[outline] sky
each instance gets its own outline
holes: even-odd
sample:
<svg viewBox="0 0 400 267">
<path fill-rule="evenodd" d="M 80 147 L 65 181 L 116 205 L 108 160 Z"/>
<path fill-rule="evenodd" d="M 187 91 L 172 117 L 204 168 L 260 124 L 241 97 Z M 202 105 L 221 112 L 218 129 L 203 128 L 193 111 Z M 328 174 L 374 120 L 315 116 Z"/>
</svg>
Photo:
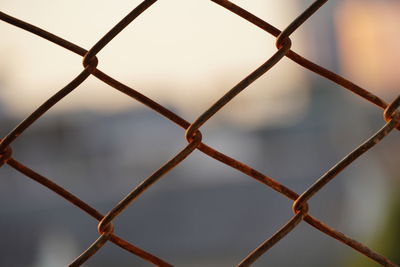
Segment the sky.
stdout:
<svg viewBox="0 0 400 267">
<path fill-rule="evenodd" d="M 370 91 L 389 100 L 395 98 L 400 92 L 399 84 L 400 82 L 400 53 L 397 51 L 400 46 L 400 1 L 358 1 L 347 1 L 340 5 L 337 14 L 335 23 L 338 31 L 338 43 L 341 56 L 341 63 L 343 71 L 351 80 L 358 81 L 363 86 L 367 86 Z"/>
<path fill-rule="evenodd" d="M 170 107 L 191 121 L 233 86 L 263 63 L 276 51 L 274 38 L 266 33 L 211 1 L 189 0 L 159 0 L 132 23 L 98 54 L 99 69 L 164 105 Z M 0 86 L 0 98 L 10 112 L 24 117 L 71 80 L 82 70 L 82 58 L 41 38 L 2 22 L 0 26 L 0 33 L 5 37 L 0 44 Z M 141 1 L 93 1 L 57 1 L 41 0 L 35 1 L 1 0 L 1 8 L 3 12 L 35 25 L 88 49 L 121 19 Z M 238 123 L 256 125 L 289 121 L 302 113 L 307 102 L 307 86 L 302 69 L 285 58 L 274 68 L 242 93 L 218 116 Z M 112 89 L 95 78 L 91 77 L 54 108 L 54 112 L 62 112 L 80 109 L 86 109 L 104 112 L 113 112 L 140 106 L 137 102 Z M 242 1 L 234 2 L 282 30 L 301 11 L 290 1 Z M 303 35 L 301 31 L 293 36 L 296 51 L 303 51 Z"/>
</svg>

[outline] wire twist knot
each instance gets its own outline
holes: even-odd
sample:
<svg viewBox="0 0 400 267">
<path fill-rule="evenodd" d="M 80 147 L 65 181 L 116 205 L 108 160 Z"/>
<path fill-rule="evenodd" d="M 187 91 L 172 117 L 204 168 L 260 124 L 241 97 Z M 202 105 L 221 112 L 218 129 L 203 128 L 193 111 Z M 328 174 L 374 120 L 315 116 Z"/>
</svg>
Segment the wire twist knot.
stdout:
<svg viewBox="0 0 400 267">
<path fill-rule="evenodd" d="M 113 222 L 108 222 L 107 220 L 106 224 L 104 219 L 108 217 L 109 216 L 106 216 L 99 222 L 98 227 L 98 231 L 100 235 L 106 234 L 110 234 L 114 232 L 114 227 L 112 223 Z"/>
<path fill-rule="evenodd" d="M 386 122 L 388 122 L 392 120 L 396 120 L 398 125 L 396 127 L 399 131 L 400 129 L 400 111 L 398 110 L 397 110 L 400 106 L 400 94 L 392 103 L 388 105 L 384 111 L 384 118 Z"/>
<path fill-rule="evenodd" d="M 98 65 L 98 60 L 97 56 L 91 56 L 89 51 L 88 54 L 87 52 L 83 58 L 83 59 L 82 63 L 85 68 L 89 67 L 89 69 L 91 73 L 96 70 L 96 69 Z"/>
<path fill-rule="evenodd" d="M 9 146 L 7 146 L 4 150 L 0 152 L 0 167 L 1 167 L 5 164 L 6 164 L 9 159 L 11 159 L 12 155 L 12 148 Z M 1 143 L 1 138 L 0 141 Z"/>
<path fill-rule="evenodd" d="M 296 214 L 301 213 L 303 214 L 303 218 L 308 215 L 309 207 L 308 203 L 306 202 L 301 201 L 300 197 L 294 201 L 292 208 L 294 213 Z"/>
</svg>

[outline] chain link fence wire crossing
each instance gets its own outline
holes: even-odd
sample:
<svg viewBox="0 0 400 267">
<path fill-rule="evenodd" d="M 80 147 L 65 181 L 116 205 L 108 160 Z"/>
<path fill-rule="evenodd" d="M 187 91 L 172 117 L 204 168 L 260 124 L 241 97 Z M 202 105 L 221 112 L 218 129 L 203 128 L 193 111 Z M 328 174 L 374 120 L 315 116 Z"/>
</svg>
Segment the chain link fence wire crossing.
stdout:
<svg viewBox="0 0 400 267">
<path fill-rule="evenodd" d="M 254 263 L 279 241 L 291 232 L 299 223 L 303 221 L 325 234 L 350 247 L 379 264 L 386 266 L 398 266 L 387 258 L 370 248 L 320 221 L 311 215 L 307 202 L 340 173 L 394 130 L 400 130 L 400 95 L 389 104 L 377 96 L 346 79 L 308 60 L 290 49 L 292 44 L 290 37 L 297 29 L 325 4 L 328 0 L 318 0 L 312 3 L 301 15 L 296 18 L 282 31 L 246 10 L 227 0 L 210 0 L 216 4 L 237 15 L 275 37 L 277 50 L 269 59 L 246 77 L 219 99 L 193 122 L 189 122 L 163 106 L 98 69 L 98 59 L 96 55 L 116 36 L 139 16 L 154 4 L 158 0 L 144 0 L 97 42 L 93 47 L 88 50 L 35 26 L 4 13 L 0 11 L 0 20 L 30 32 L 77 54 L 83 57 L 83 70 L 76 77 L 39 107 L 10 132 L 0 140 L 0 167 L 6 164 L 49 189 L 85 212 L 99 222 L 98 227 L 99 237 L 84 252 L 71 262 L 70 266 L 80 266 L 96 254 L 107 242 L 111 242 L 148 262 L 158 266 L 173 266 L 167 261 L 128 242 L 114 233 L 113 221 L 117 217 L 149 188 L 156 183 L 169 171 L 178 165 L 196 149 L 208 156 L 229 166 L 269 187 L 293 201 L 293 217 L 280 228 L 275 233 L 252 251 L 240 262 L 237 266 L 248 266 Z M 383 127 L 320 177 L 305 191 L 299 194 L 284 185 L 247 165 L 222 153 L 202 142 L 201 127 L 229 102 L 252 83 L 271 69 L 285 56 L 305 68 L 327 79 L 365 99 L 383 110 L 383 117 L 386 122 Z M 102 214 L 79 198 L 45 177 L 26 166 L 13 157 L 11 145 L 28 128 L 37 120 L 67 95 L 73 91 L 91 75 L 119 91 L 148 107 L 184 129 L 188 144 L 178 153 L 135 188 L 106 214 Z"/>
</svg>

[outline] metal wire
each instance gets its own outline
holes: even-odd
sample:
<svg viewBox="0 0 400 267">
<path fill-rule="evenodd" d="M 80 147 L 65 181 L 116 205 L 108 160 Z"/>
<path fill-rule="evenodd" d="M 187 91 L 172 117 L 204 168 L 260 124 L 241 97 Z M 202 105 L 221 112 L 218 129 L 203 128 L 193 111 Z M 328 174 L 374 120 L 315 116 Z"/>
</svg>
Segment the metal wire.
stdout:
<svg viewBox="0 0 400 267">
<path fill-rule="evenodd" d="M 0 167 L 6 164 L 54 192 L 85 212 L 99 222 L 98 227 L 99 237 L 90 247 L 74 260 L 69 266 L 79 266 L 90 258 L 109 241 L 141 258 L 146 261 L 158 266 L 173 266 L 164 260 L 131 244 L 114 234 L 113 220 L 118 216 L 142 194 L 150 187 L 158 181 L 169 171 L 178 165 L 196 149 L 208 156 L 233 168 L 260 182 L 292 200 L 294 215 L 282 228 L 260 245 L 238 264 L 238 266 L 248 266 L 253 263 L 279 241 L 292 231 L 301 221 L 305 221 L 316 229 L 345 244 L 381 265 L 388 266 L 397 266 L 387 258 L 375 252 L 363 244 L 332 228 L 310 215 L 307 202 L 317 193 L 359 157 L 378 143 L 396 128 L 400 131 L 400 95 L 390 105 L 377 96 L 346 79 L 310 61 L 291 50 L 291 43 L 290 36 L 321 7 L 325 4 L 328 0 L 318 0 L 314 2 L 299 16 L 291 22 L 287 28 L 281 31 L 242 8 L 227 0 L 210 0 L 215 3 L 234 13 L 270 34 L 276 37 L 276 46 L 278 50 L 268 60 L 231 89 L 192 123 L 185 120 L 163 106 L 111 77 L 97 68 L 98 62 L 97 54 L 117 35 L 136 18 L 158 0 L 144 0 L 95 44 L 91 49 L 87 50 L 42 29 L 4 13 L 0 12 L 0 20 L 30 32 L 77 54 L 83 57 L 83 71 L 79 74 L 69 83 L 39 107 L 0 141 Z M 335 83 L 383 109 L 386 124 L 378 131 L 324 174 L 302 194 L 298 194 L 282 184 L 247 165 L 220 152 L 202 142 L 200 128 L 237 95 L 279 62 L 283 57 L 287 57 L 307 69 Z M 145 105 L 186 130 L 185 136 L 189 144 L 135 188 L 104 216 L 79 198 L 40 174 L 32 170 L 15 159 L 12 154 L 11 144 L 31 125 L 64 97 L 73 91 L 91 75 Z"/>
</svg>

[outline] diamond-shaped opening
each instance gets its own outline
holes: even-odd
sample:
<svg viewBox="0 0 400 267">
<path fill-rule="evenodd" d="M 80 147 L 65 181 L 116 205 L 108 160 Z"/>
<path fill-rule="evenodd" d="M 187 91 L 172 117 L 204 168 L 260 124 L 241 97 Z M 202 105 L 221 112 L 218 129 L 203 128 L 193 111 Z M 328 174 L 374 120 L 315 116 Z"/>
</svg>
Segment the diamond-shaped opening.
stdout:
<svg viewBox="0 0 400 267">
<path fill-rule="evenodd" d="M 237 264 L 241 260 L 239 255 L 244 255 L 258 243 L 260 236 L 266 237 L 270 235 L 293 215 L 288 199 L 242 174 L 215 161 L 198 152 L 194 154 L 170 172 L 148 191 L 143 195 L 115 220 L 116 232 L 139 246 L 155 253 L 173 264 L 179 265 L 194 264 L 206 264 L 211 265 L 219 262 L 229 265 Z M 223 169 L 212 177 L 205 173 L 188 171 L 193 162 L 199 166 Z M 240 181 L 232 183 L 229 179 Z M 168 188 L 162 191 L 158 188 Z"/>
</svg>

